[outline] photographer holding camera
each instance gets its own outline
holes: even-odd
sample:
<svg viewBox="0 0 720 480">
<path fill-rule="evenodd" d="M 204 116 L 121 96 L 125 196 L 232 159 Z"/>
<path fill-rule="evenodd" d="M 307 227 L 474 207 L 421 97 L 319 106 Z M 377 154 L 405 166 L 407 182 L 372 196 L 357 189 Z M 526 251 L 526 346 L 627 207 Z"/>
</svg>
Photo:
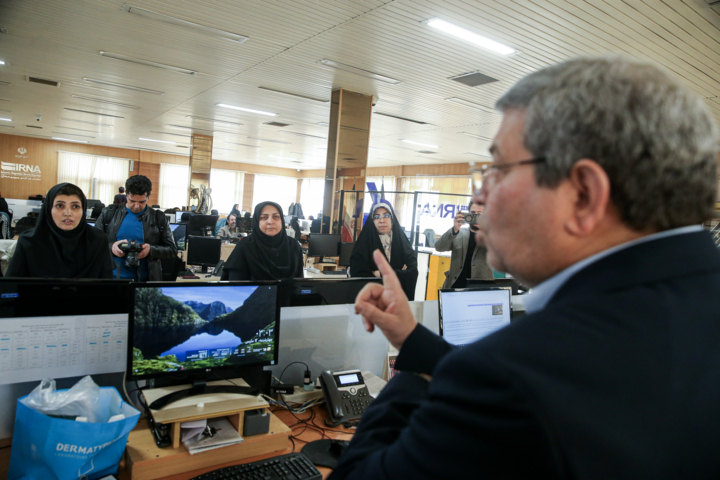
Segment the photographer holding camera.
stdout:
<svg viewBox="0 0 720 480">
<path fill-rule="evenodd" d="M 116 278 L 129 279 L 140 281 L 150 280 L 155 281 L 162 280 L 162 269 L 160 259 L 177 256 L 177 248 L 165 214 L 148 206 L 148 199 L 152 190 L 152 183 L 146 176 L 136 175 L 128 178 L 125 185 L 127 199 L 125 205 L 111 205 L 104 209 L 97 220 L 95 226 L 107 234 L 116 268 L 113 272 Z"/>
<path fill-rule="evenodd" d="M 486 249 L 483 245 L 476 243 L 475 234 L 478 230 L 477 220 L 484 210 L 484 206 L 476 203 L 471 202 L 469 206 L 469 212 L 463 211 L 457 211 L 453 226 L 435 242 L 435 251 L 452 251 L 450 269 L 445 273 L 447 277 L 443 285 L 443 289 L 467 287 L 467 278 L 487 280 L 493 280 L 493 272 L 486 262 Z M 467 224 L 470 228 L 462 228 Z"/>
</svg>

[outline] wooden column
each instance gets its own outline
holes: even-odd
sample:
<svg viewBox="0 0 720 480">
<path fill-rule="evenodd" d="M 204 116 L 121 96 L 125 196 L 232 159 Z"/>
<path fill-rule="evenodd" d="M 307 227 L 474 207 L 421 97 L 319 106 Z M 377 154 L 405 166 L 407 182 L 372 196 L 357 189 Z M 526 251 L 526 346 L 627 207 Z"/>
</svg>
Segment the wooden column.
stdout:
<svg viewBox="0 0 720 480">
<path fill-rule="evenodd" d="M 370 127 L 373 97 L 353 92 L 341 88 L 332 92 L 329 134 L 326 165 L 323 216 L 329 216 L 331 224 L 340 217 L 345 220 L 346 214 L 352 217 L 358 203 L 362 201 L 363 195 L 346 195 L 343 202 L 343 212 L 339 212 L 340 206 L 340 195 L 335 192 L 346 188 L 340 180 L 340 170 L 352 169 L 358 173 L 355 183 L 358 190 L 364 190 L 368 156 Z M 332 227 L 331 232 L 336 233 L 342 233 L 343 222 Z M 351 226 L 346 226 L 352 231 Z"/>
<path fill-rule="evenodd" d="M 191 188 L 199 188 L 202 184 L 209 188 L 211 166 L 212 160 L 212 155 L 213 137 L 209 136 L 193 134 L 192 139 L 193 144 L 190 159 L 190 182 Z M 188 191 L 188 205 L 190 205 L 190 191 Z"/>
</svg>

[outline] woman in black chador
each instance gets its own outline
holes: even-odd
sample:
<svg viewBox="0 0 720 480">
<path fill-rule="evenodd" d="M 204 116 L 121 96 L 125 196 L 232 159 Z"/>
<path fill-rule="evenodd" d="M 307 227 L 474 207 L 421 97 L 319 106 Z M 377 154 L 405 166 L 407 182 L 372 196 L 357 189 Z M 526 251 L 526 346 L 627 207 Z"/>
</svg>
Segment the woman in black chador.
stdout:
<svg viewBox="0 0 720 480">
<path fill-rule="evenodd" d="M 252 219 L 252 234 L 238 243 L 225 264 L 222 276 L 222 280 L 286 280 L 303 277 L 303 263 L 302 250 L 299 242 L 289 237 L 286 232 L 282 208 L 274 202 L 262 202 L 255 207 Z"/>
<path fill-rule="evenodd" d="M 80 188 L 70 183 L 62 183 L 55 186 L 48 192 L 37 221 L 36 226 L 20 235 L 16 249 L 5 276 L 10 277 L 54 278 L 80 278 L 87 279 L 112 278 L 113 265 L 106 235 L 101 230 L 92 228 L 86 223 L 85 216 L 87 202 L 85 196 Z"/>
<path fill-rule="evenodd" d="M 398 276 L 405 294 L 410 301 L 414 300 L 415 289 L 418 275 L 416 254 L 395 216 L 392 206 L 386 202 L 382 201 L 373 206 L 353 249 L 350 261 L 350 277 L 379 277 L 380 273 L 372 257 L 373 251 L 378 249 L 383 253 Z"/>
</svg>

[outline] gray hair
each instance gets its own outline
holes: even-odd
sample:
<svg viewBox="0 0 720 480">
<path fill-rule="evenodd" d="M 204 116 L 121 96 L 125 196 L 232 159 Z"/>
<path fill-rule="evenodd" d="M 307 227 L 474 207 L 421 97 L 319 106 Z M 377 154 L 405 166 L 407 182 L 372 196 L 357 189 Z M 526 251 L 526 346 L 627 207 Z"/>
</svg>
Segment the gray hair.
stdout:
<svg viewBox="0 0 720 480">
<path fill-rule="evenodd" d="M 536 165 L 536 180 L 539 186 L 554 188 L 569 175 L 574 163 L 583 158 L 593 159 L 607 172 L 611 187 L 611 200 L 628 226 L 636 230 L 656 229 L 660 231 L 703 222 L 712 215 L 717 185 L 718 131 L 709 111 L 702 99 L 661 68 L 649 63 L 617 56 L 577 58 L 540 70 L 520 80 L 496 102 L 496 108 L 501 111 L 519 109 L 525 112 L 524 146 L 535 158 L 544 157 L 547 161 Z"/>
</svg>

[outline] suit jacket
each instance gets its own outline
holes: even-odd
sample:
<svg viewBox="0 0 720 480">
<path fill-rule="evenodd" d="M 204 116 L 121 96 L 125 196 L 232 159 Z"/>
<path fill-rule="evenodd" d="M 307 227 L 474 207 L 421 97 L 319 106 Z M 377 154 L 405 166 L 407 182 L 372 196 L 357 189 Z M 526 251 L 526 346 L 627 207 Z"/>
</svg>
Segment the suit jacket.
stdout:
<svg viewBox="0 0 720 480">
<path fill-rule="evenodd" d="M 720 323 L 715 303 L 720 287 L 720 256 L 708 233 L 698 232 L 662 238 L 630 247 L 596 261 L 571 277 L 540 312 L 527 316 L 465 348 L 456 351 L 419 325 L 404 344 L 396 362 L 397 374 L 367 410 L 354 437 L 331 478 L 370 478 L 377 480 L 393 478 L 574 479 L 720 479 L 720 347 Z M 423 371 L 434 376 L 430 383 L 409 371 Z"/>
<path fill-rule="evenodd" d="M 435 250 L 440 251 L 452 251 L 450 269 L 446 273 L 446 279 L 443 285 L 442 289 L 450 289 L 457 280 L 463 268 L 468 251 L 470 232 L 470 228 L 461 228 L 456 235 L 452 226 L 441 238 L 435 241 Z M 490 268 L 486 262 L 487 249 L 477 243 L 472 253 L 471 274 L 471 278 L 477 279 L 490 280 L 494 279 L 492 268 Z"/>
</svg>

